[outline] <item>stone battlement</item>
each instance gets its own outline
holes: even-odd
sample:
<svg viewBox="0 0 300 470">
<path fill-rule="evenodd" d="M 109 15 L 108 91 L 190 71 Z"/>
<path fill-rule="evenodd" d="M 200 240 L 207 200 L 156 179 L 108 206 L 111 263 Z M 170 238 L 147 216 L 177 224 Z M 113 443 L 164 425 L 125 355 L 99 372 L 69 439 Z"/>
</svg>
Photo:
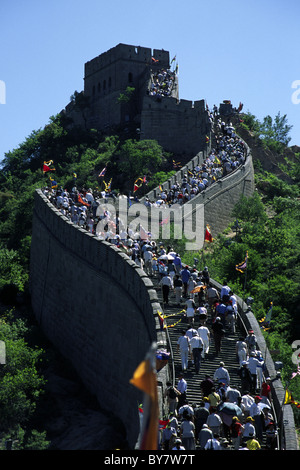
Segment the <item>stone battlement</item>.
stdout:
<svg viewBox="0 0 300 470">
<path fill-rule="evenodd" d="M 150 96 L 149 87 L 153 73 L 163 69 L 170 70 L 170 56 L 168 51 L 132 45 L 120 44 L 85 63 L 84 89 L 83 94 L 87 101 L 83 117 L 82 109 L 76 108 L 73 103 L 67 105 L 64 111 L 73 121 L 75 125 L 102 130 L 122 126 L 126 127 L 130 124 L 141 130 L 138 138 L 157 140 L 159 144 L 167 150 L 177 154 L 187 154 L 192 157 L 199 151 L 206 149 L 205 140 L 206 135 L 210 136 L 211 130 L 207 112 L 205 108 L 204 100 L 194 101 L 179 99 L 179 90 L 178 77 L 175 71 L 174 85 L 170 96 Z M 120 102 L 119 97 L 126 92 L 129 86 L 133 92 L 128 102 Z"/>
</svg>

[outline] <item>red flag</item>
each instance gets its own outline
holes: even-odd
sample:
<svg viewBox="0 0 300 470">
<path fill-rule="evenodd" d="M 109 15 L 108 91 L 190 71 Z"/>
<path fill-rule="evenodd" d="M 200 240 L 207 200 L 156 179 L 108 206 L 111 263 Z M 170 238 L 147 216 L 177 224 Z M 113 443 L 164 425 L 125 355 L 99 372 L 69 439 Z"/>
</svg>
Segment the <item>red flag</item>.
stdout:
<svg viewBox="0 0 300 470">
<path fill-rule="evenodd" d="M 49 162 L 44 162 L 43 165 L 43 173 L 45 173 L 49 171 L 55 171 L 55 168 L 50 168 L 50 165 L 54 163 L 53 162 L 51 159 Z"/>
<path fill-rule="evenodd" d="M 211 233 L 209 225 L 206 226 L 205 237 L 205 241 L 208 242 L 213 242 L 214 240 Z"/>
</svg>

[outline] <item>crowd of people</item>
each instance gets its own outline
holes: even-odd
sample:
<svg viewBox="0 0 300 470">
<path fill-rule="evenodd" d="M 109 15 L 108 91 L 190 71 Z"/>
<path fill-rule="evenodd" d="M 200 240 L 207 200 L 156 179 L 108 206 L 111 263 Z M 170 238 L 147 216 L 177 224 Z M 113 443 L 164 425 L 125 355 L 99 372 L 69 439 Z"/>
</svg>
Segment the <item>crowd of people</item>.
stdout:
<svg viewBox="0 0 300 470">
<path fill-rule="evenodd" d="M 174 183 L 169 190 L 161 190 L 156 200 L 152 200 L 147 196 L 145 202 L 146 206 L 156 205 L 160 207 L 164 205 L 170 206 L 173 204 L 183 204 L 191 200 L 196 196 L 221 178 L 231 173 L 237 168 L 245 163 L 246 155 L 246 150 L 244 142 L 236 135 L 233 125 L 229 122 L 228 124 L 219 119 L 216 124 L 214 132 L 215 144 L 202 164 L 197 165 L 192 171 L 186 171 L 183 176 L 181 182 Z"/>
<path fill-rule="evenodd" d="M 175 85 L 175 73 L 169 69 L 161 69 L 152 73 L 148 91 L 150 96 L 155 96 L 159 98 L 165 96 L 172 96 L 172 91 Z"/>
</svg>

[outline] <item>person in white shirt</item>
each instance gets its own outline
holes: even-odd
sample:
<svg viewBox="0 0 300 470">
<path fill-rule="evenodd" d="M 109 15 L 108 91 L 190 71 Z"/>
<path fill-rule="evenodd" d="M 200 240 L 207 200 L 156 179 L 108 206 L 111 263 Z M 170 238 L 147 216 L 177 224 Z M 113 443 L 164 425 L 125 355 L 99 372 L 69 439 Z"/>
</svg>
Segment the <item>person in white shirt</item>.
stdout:
<svg viewBox="0 0 300 470">
<path fill-rule="evenodd" d="M 254 419 L 254 425 L 256 433 L 257 439 L 261 440 L 262 439 L 263 431 L 263 415 L 261 407 L 259 405 L 261 398 L 260 396 L 255 396 L 254 398 L 254 402 L 250 407 L 249 413 L 250 417 Z"/>
<path fill-rule="evenodd" d="M 209 329 L 205 325 L 201 325 L 198 329 L 197 331 L 202 340 L 204 345 L 203 348 L 202 353 L 201 355 L 203 359 L 205 358 L 205 354 L 208 354 L 209 350 L 210 342 L 210 333 Z"/>
<path fill-rule="evenodd" d="M 178 378 L 177 389 L 180 393 L 180 394 L 178 398 L 177 410 L 179 410 L 181 406 L 185 404 L 186 402 L 187 387 L 187 383 L 183 376 L 183 374 L 180 374 Z"/>
<path fill-rule="evenodd" d="M 235 388 L 233 388 L 229 386 L 226 390 L 225 395 L 228 402 L 238 404 L 236 405 L 240 406 L 241 400 L 241 394 L 239 390 Z"/>
<path fill-rule="evenodd" d="M 241 398 L 241 402 L 240 407 L 242 410 L 245 418 L 247 418 L 249 415 L 251 405 L 254 403 L 254 398 L 250 395 L 248 391 L 244 393 Z"/>
<path fill-rule="evenodd" d="M 169 300 L 169 295 L 170 289 L 174 288 L 173 287 L 172 280 L 169 274 L 165 273 L 160 282 L 161 287 L 162 285 L 163 299 L 164 303 L 168 304 Z"/>
<path fill-rule="evenodd" d="M 254 420 L 252 417 L 248 416 L 244 425 L 244 429 L 242 432 L 242 445 L 245 445 L 250 436 L 251 435 L 255 437 L 256 435 L 254 424 Z"/>
<path fill-rule="evenodd" d="M 189 324 L 193 323 L 195 314 L 195 309 L 196 307 L 193 299 L 187 299 L 186 302 L 186 314 Z"/>
<path fill-rule="evenodd" d="M 147 249 L 147 250 L 144 251 L 143 255 L 145 263 L 145 270 L 149 277 L 153 275 L 153 267 L 152 265 L 153 253 L 152 251 Z"/>
<path fill-rule="evenodd" d="M 244 337 L 240 337 L 238 341 L 236 343 L 236 353 L 238 357 L 239 365 L 241 366 L 243 361 L 247 361 L 247 345 L 243 338 Z"/>
<path fill-rule="evenodd" d="M 225 385 L 229 385 L 230 383 L 230 377 L 228 371 L 224 366 L 224 362 L 220 362 L 219 366 L 216 370 L 214 374 L 214 380 L 218 382 L 219 383 L 225 383 Z"/>
<path fill-rule="evenodd" d="M 222 450 L 221 444 L 217 438 L 219 436 L 215 435 L 215 437 L 211 439 L 208 439 L 208 440 L 204 448 L 204 450 Z"/>
<path fill-rule="evenodd" d="M 256 354 L 254 351 L 250 353 L 250 356 L 248 360 L 248 368 L 252 377 L 252 383 L 251 392 L 254 393 L 255 393 L 257 386 L 257 368 L 259 367 L 260 363 L 258 359 L 256 358 Z"/>
<path fill-rule="evenodd" d="M 194 329 L 192 338 L 190 339 L 191 357 L 194 362 L 194 365 L 196 374 L 198 374 L 200 369 L 200 364 L 201 354 L 203 350 L 204 346 L 203 340 L 202 339 L 198 334 L 196 330 L 195 331 Z"/>
<path fill-rule="evenodd" d="M 215 437 L 216 434 L 220 434 L 222 424 L 222 420 L 218 413 L 217 413 L 215 409 L 211 408 L 210 414 L 209 415 L 206 421 L 206 423 L 212 431 Z"/>
<path fill-rule="evenodd" d="M 228 300 L 230 291 L 231 291 L 230 287 L 227 285 L 227 281 L 226 283 L 225 281 L 222 287 L 220 292 L 220 296 L 221 300 Z"/>
<path fill-rule="evenodd" d="M 179 338 L 177 342 L 177 351 L 180 351 L 182 369 L 184 372 L 187 368 L 188 366 L 188 357 L 190 350 L 190 341 L 186 334 L 184 330 L 182 330 L 182 334 Z"/>
</svg>

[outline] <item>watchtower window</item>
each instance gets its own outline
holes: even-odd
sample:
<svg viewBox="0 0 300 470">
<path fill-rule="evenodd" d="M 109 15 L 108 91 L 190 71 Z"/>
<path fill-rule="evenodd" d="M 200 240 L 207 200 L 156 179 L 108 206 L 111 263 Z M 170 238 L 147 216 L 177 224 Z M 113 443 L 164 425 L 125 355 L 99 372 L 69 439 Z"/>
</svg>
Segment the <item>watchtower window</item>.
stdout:
<svg viewBox="0 0 300 470">
<path fill-rule="evenodd" d="M 103 90 L 107 89 L 106 88 L 106 80 L 104 80 L 103 83 Z"/>
<path fill-rule="evenodd" d="M 101 85 L 99 81 L 98 86 L 98 93 L 102 92 L 101 91 Z"/>
<path fill-rule="evenodd" d="M 130 71 L 128 74 L 128 82 L 131 83 L 133 82 L 133 75 Z"/>
<path fill-rule="evenodd" d="M 111 88 L 111 85 L 112 81 L 110 76 L 108 82 L 108 87 Z"/>
<path fill-rule="evenodd" d="M 93 95 L 95 95 L 95 86 L 93 86 L 92 91 Z"/>
</svg>

